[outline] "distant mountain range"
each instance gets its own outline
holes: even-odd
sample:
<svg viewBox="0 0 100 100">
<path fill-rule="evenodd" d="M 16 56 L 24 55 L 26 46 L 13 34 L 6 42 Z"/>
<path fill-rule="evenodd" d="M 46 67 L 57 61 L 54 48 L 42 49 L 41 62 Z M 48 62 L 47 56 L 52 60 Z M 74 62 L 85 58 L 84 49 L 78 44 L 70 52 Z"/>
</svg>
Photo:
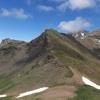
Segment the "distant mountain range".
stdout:
<svg viewBox="0 0 100 100">
<path fill-rule="evenodd" d="M 8 38 L 4 39 L 3 39 L 0 44 L 0 47 L 4 45 L 11 44 L 19 44 L 26 43 L 24 41 L 16 40 Z"/>
<path fill-rule="evenodd" d="M 93 99 L 98 100 L 98 95 L 100 92 L 94 89 L 84 85 L 84 82 L 82 81 L 82 77 L 85 76 L 92 80 L 94 82 L 98 84 L 100 84 L 100 44 L 100 30 L 97 30 L 91 33 L 87 31 L 83 30 L 77 33 L 66 34 L 57 32 L 56 30 L 50 29 L 46 29 L 40 36 L 33 40 L 28 43 L 27 42 L 9 39 L 5 39 L 1 41 L 0 48 L 0 94 L 8 94 L 8 97 L 4 99 L 4 98 L 1 100 L 15 100 L 14 96 L 24 92 L 27 91 L 32 90 L 43 87 L 49 87 L 49 89 L 45 92 L 27 97 L 21 98 L 21 100 L 74 100 L 81 100 L 80 95 L 78 91 L 82 92 L 82 97 L 81 95 L 82 100 L 92 100 L 91 97 L 91 94 Z M 86 96 L 86 99 L 84 99 L 84 96 Z M 87 91 L 89 95 L 87 96 L 87 95 Z M 79 99 L 74 99 L 77 98 Z"/>
<path fill-rule="evenodd" d="M 92 32 L 87 34 L 86 36 L 82 38 L 83 37 L 79 38 L 76 38 L 79 42 L 90 50 L 95 54 L 100 57 L 100 30 L 96 30 Z"/>
<path fill-rule="evenodd" d="M 75 36 L 73 37 L 78 38 L 83 39 L 89 35 L 89 31 L 83 30 L 80 31 L 71 33 L 69 33 L 73 35 L 71 36 Z"/>
</svg>

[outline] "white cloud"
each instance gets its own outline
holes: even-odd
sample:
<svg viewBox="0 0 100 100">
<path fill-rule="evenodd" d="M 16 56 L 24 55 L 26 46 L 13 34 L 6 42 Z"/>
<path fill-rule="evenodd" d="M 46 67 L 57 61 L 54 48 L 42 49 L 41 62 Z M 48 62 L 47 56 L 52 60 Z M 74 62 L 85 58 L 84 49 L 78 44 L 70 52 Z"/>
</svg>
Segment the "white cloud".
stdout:
<svg viewBox="0 0 100 100">
<path fill-rule="evenodd" d="M 81 17 L 78 17 L 74 20 L 68 21 L 64 21 L 60 22 L 60 24 L 58 26 L 59 28 L 65 31 L 72 32 L 76 32 L 84 28 L 86 28 L 90 26 L 90 23 Z"/>
<path fill-rule="evenodd" d="M 33 4 L 35 2 L 41 1 L 39 0 L 25 0 L 26 4 L 29 5 Z"/>
<path fill-rule="evenodd" d="M 67 0 L 50 0 L 48 1 L 55 2 L 59 2 L 57 3 L 65 1 Z"/>
<path fill-rule="evenodd" d="M 1 12 L 2 11 L 0 15 L 3 16 L 8 17 L 8 16 L 17 18 L 22 19 L 26 19 L 30 17 L 32 17 L 32 15 L 26 14 L 25 13 L 23 9 L 22 8 L 20 9 L 13 8 L 10 10 L 3 8 L 1 8 Z"/>
<path fill-rule="evenodd" d="M 66 1 L 61 4 L 61 5 L 57 7 L 59 10 L 64 12 L 67 8 L 70 8 L 72 10 L 78 10 L 87 8 L 91 8 L 95 6 L 96 4 L 95 0 L 66 0 Z"/>
<path fill-rule="evenodd" d="M 47 12 L 55 10 L 52 8 L 54 7 L 42 5 L 38 5 L 40 6 L 37 6 L 37 9 L 41 11 L 47 11 Z"/>
<path fill-rule="evenodd" d="M 32 0 L 26 0 L 28 6 L 29 5 L 32 3 Z"/>
<path fill-rule="evenodd" d="M 66 2 L 62 3 L 59 7 L 58 5 L 57 9 L 63 12 L 65 12 L 68 7 L 68 2 Z"/>
<path fill-rule="evenodd" d="M 71 7 L 70 7 L 72 10 L 79 9 L 89 8 L 90 6 L 90 8 L 95 6 L 95 1 L 93 0 L 70 0 L 69 3 Z"/>
</svg>

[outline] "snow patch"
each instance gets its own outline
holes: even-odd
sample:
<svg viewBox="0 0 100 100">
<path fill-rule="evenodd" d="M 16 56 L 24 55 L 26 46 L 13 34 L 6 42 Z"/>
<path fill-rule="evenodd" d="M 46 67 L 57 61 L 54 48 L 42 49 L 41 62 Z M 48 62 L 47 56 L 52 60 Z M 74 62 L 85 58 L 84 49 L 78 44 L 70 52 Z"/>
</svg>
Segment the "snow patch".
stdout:
<svg viewBox="0 0 100 100">
<path fill-rule="evenodd" d="M 0 40 L 0 45 L 2 41 L 3 40 Z"/>
<path fill-rule="evenodd" d="M 97 41 L 98 41 L 98 39 L 94 39 Z"/>
<path fill-rule="evenodd" d="M 0 98 L 3 98 L 7 96 L 6 94 L 2 94 L 4 95 L 0 95 Z"/>
<path fill-rule="evenodd" d="M 34 90 L 23 93 L 22 93 L 17 97 L 15 98 L 20 98 L 25 96 L 32 95 L 33 94 L 42 92 L 48 89 L 50 87 L 45 87 L 41 88 Z"/>
<path fill-rule="evenodd" d="M 84 77 L 82 77 L 83 82 L 87 85 L 91 86 L 99 90 L 100 90 L 100 86 L 94 83 L 88 79 Z"/>
<path fill-rule="evenodd" d="M 81 33 L 82 37 L 85 37 L 85 35 L 82 31 Z"/>
<path fill-rule="evenodd" d="M 78 36 L 78 34 L 76 34 L 75 38 L 79 37 Z"/>
<path fill-rule="evenodd" d="M 100 40 L 98 39 L 93 40 L 99 42 L 100 42 Z"/>
</svg>

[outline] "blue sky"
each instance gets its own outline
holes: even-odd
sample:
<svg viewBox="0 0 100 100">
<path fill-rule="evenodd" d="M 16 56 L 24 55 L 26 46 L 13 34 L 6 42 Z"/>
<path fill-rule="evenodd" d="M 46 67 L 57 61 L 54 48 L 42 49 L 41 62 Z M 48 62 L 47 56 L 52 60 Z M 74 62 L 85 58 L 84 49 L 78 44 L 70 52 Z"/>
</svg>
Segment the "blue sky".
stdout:
<svg viewBox="0 0 100 100">
<path fill-rule="evenodd" d="M 96 29 L 100 29 L 100 0 L 0 0 L 0 40 L 1 40 L 5 38 L 11 38 L 21 40 L 30 41 L 40 35 L 44 30 L 49 28 L 53 28 L 61 32 L 63 32 L 65 33 L 78 31 L 82 29 L 85 29 L 90 31 L 90 32 Z"/>
</svg>

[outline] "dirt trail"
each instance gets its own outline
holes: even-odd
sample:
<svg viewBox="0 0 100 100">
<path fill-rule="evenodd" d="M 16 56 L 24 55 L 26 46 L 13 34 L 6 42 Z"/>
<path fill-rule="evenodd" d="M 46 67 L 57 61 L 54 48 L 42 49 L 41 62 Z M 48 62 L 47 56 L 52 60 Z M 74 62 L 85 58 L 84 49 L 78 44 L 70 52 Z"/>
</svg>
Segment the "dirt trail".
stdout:
<svg viewBox="0 0 100 100">
<path fill-rule="evenodd" d="M 46 92 L 41 93 L 38 97 L 39 98 L 40 98 L 44 100 L 66 100 L 67 98 L 71 98 L 77 95 L 75 94 L 76 88 L 73 86 L 58 86 L 60 87 L 56 87 L 48 89 Z"/>
</svg>

